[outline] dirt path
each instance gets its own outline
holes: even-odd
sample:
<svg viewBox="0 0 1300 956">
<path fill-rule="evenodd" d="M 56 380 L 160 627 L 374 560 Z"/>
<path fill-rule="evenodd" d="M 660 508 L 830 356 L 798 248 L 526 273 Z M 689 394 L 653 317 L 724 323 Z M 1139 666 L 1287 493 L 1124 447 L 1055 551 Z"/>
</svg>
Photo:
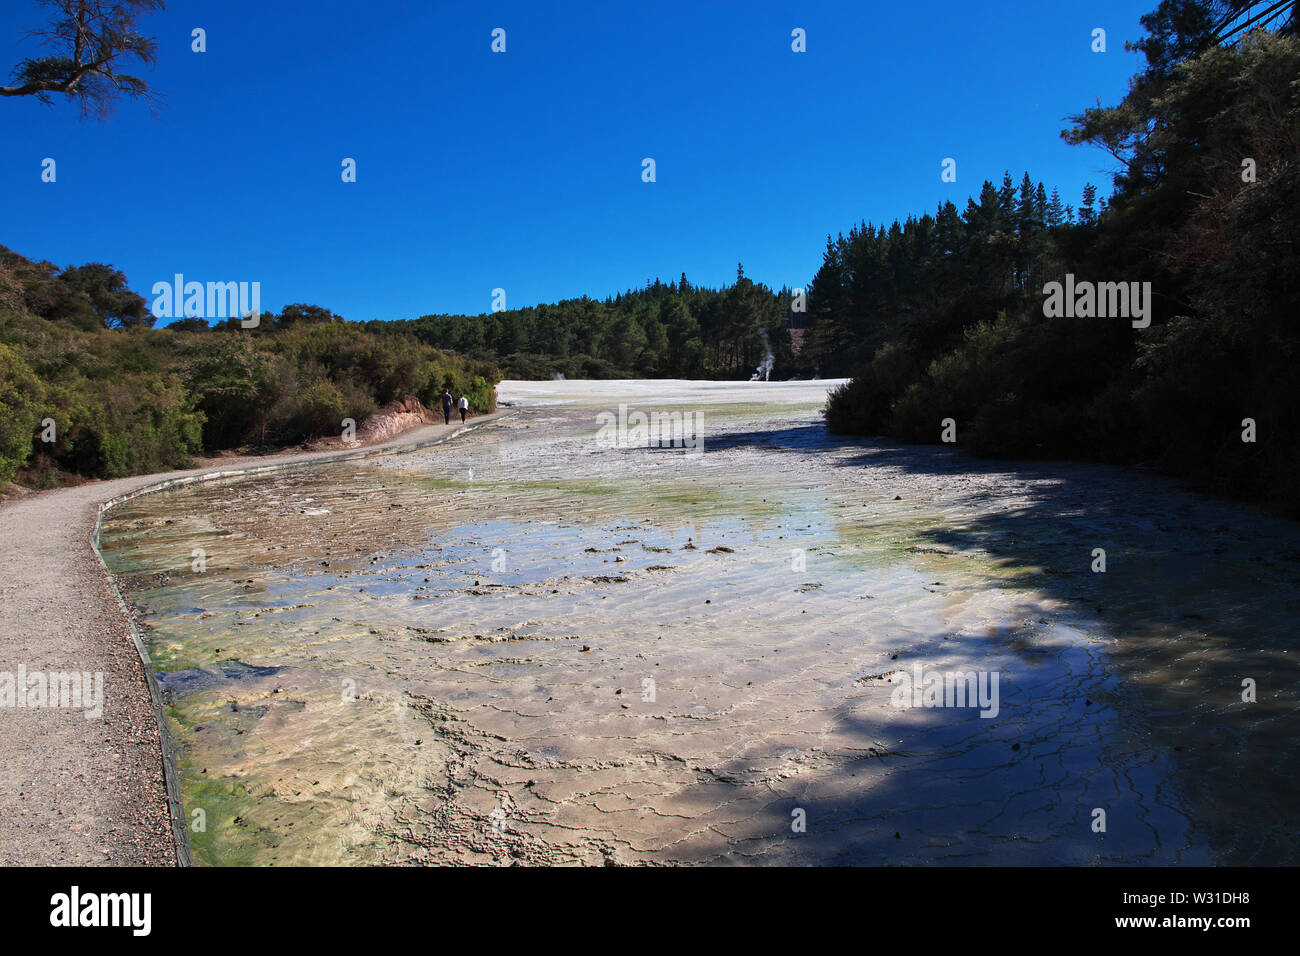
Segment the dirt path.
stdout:
<svg viewBox="0 0 1300 956">
<path fill-rule="evenodd" d="M 159 729 L 142 663 L 131 638 L 130 626 L 90 541 L 102 502 L 172 479 L 243 469 L 327 460 L 357 453 L 331 451 L 234 458 L 190 470 L 130 477 L 31 495 L 0 505 L 0 767 L 0 865 L 175 865 L 177 857 L 167 799 Z M 83 699 L 78 706 L 52 706 L 31 695 L 53 674 L 102 675 L 102 709 Z M 363 450 L 370 455 L 445 440 L 503 413 L 476 418 L 470 425 L 424 426 Z M 83 686 L 89 697 L 96 683 L 92 676 Z"/>
</svg>

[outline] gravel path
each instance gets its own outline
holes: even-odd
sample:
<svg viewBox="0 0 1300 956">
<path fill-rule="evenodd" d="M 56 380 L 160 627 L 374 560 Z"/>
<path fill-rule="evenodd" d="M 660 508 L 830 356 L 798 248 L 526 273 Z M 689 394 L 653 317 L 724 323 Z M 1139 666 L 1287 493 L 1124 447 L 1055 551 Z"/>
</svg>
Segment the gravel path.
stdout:
<svg viewBox="0 0 1300 956">
<path fill-rule="evenodd" d="M 325 460 L 341 455 L 336 451 L 225 459 L 186 471 L 137 476 L 33 494 L 0 505 L 0 767 L 0 865 L 176 865 L 177 859 L 168 808 L 159 732 L 143 667 L 132 640 L 128 621 L 90 544 L 100 503 L 165 480 L 246 467 Z M 71 672 L 103 676 L 102 713 L 91 707 L 19 706 L 22 690 L 43 682 L 43 675 Z M 423 426 L 366 450 L 395 449 L 452 438 L 466 426 Z M 479 416 L 470 428 L 499 416 Z"/>
</svg>

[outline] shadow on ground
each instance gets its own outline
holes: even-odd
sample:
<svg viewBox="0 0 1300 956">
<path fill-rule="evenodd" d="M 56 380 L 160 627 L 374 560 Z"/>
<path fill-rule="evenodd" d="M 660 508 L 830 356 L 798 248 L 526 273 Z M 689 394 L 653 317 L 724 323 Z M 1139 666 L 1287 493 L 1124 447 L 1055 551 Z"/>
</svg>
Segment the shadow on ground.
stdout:
<svg viewBox="0 0 1300 956">
<path fill-rule="evenodd" d="M 1184 490 L 1171 481 L 1101 464 L 983 461 L 953 449 L 834 437 L 821 424 L 708 435 L 706 449 L 752 447 L 764 450 L 837 454 L 842 469 L 890 469 L 905 500 L 911 480 L 929 496 L 938 479 L 980 477 L 969 490 L 950 482 L 934 505 L 964 509 L 961 527 L 936 525 L 920 534 L 936 554 L 983 552 L 1000 568 L 1015 572 L 1016 587 L 1065 602 L 1070 620 L 1090 619 L 1103 647 L 1081 672 L 1067 658 L 1079 654 L 1067 643 L 1039 649 L 1040 678 L 1019 689 L 1031 714 L 1018 717 L 1013 703 L 999 720 L 979 720 L 973 712 L 925 711 L 905 757 L 865 756 L 858 760 L 878 763 L 868 785 L 854 776 L 855 760 L 836 767 L 840 783 L 807 798 L 808 832 L 800 836 L 790 831 L 791 798 L 772 800 L 770 837 L 794 863 L 964 862 L 1025 863 L 1211 863 L 1225 865 L 1293 865 L 1300 862 L 1290 811 L 1300 803 L 1300 654 L 1294 623 L 1300 616 L 1300 529 L 1244 505 L 1215 501 Z M 837 717 L 865 740 L 888 735 L 884 728 L 846 712 Z M 1091 833 L 1092 808 L 1107 809 L 1108 833 Z M 1093 571 L 1097 548 L 1105 550 L 1106 572 Z"/>
</svg>

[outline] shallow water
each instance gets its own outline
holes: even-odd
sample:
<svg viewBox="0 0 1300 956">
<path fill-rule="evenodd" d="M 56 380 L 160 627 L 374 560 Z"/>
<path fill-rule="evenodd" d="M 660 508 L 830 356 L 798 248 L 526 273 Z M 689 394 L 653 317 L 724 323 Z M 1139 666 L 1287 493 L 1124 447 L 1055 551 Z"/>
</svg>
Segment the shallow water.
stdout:
<svg viewBox="0 0 1300 956">
<path fill-rule="evenodd" d="M 983 463 L 949 450 L 834 439 L 821 427 L 816 385 L 724 390 L 679 383 L 531 383 L 503 396 L 531 404 L 473 433 L 425 452 L 176 489 L 129 502 L 105 518 L 103 550 L 146 626 L 181 756 L 186 811 L 205 825 L 191 836 L 199 863 L 529 862 L 534 863 L 1295 863 L 1297 659 L 1293 647 L 1300 578 L 1300 534 L 1292 525 L 1187 493 L 1162 480 L 1096 465 Z M 704 451 L 602 447 L 596 413 L 652 399 L 703 413 Z M 916 663 L 928 670 L 997 674 L 998 716 L 967 707 L 897 707 L 890 700 Z M 1106 549 L 1107 572 L 1090 571 L 1096 547 Z M 1242 702 L 1244 678 L 1256 681 L 1257 703 Z"/>
</svg>

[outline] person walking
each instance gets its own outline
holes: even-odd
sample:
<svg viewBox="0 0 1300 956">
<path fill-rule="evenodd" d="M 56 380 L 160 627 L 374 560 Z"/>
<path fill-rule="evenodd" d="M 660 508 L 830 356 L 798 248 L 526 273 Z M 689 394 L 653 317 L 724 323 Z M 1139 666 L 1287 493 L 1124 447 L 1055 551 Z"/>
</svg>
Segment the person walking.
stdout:
<svg viewBox="0 0 1300 956">
<path fill-rule="evenodd" d="M 463 395 L 459 398 L 458 406 L 462 423 L 466 422 L 466 418 L 469 407 L 469 399 Z"/>
<path fill-rule="evenodd" d="M 445 424 L 450 424 L 450 416 L 453 404 L 453 400 L 449 391 L 445 387 L 441 397 L 441 404 L 444 415 Z"/>
</svg>

